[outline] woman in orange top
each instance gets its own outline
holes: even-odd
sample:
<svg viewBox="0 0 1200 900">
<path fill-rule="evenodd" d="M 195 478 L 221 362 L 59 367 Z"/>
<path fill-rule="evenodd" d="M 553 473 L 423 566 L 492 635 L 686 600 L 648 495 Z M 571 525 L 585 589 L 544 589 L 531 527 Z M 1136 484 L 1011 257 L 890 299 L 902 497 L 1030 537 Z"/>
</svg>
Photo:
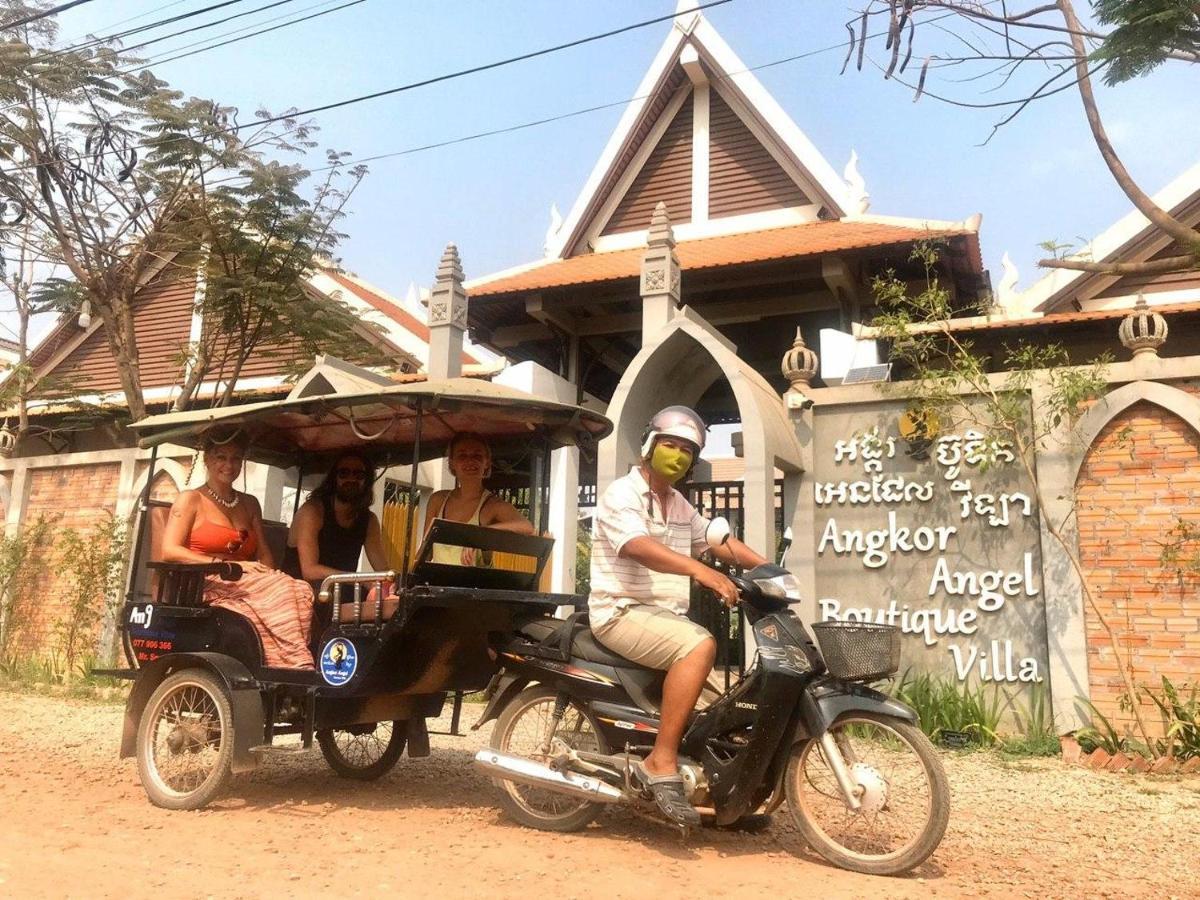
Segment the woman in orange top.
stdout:
<svg viewBox="0 0 1200 900">
<path fill-rule="evenodd" d="M 314 669 L 313 658 L 309 646 L 314 598 L 310 585 L 278 571 L 263 535 L 260 505 L 255 498 L 232 487 L 242 468 L 248 440 L 241 431 L 222 441 L 212 437 L 205 442 L 203 457 L 207 472 L 206 482 L 200 489 L 183 491 L 173 504 L 163 539 L 162 553 L 164 561 L 182 563 L 238 562 L 244 574 L 237 582 L 226 582 L 215 576 L 206 577 L 204 595 L 207 602 L 237 612 L 252 622 L 262 641 L 266 667 Z"/>
</svg>

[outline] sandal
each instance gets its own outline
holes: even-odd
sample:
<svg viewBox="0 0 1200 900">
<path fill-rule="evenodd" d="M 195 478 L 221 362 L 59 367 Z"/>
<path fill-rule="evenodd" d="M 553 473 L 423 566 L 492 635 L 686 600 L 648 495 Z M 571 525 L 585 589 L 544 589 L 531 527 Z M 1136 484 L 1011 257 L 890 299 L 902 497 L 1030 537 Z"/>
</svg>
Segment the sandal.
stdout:
<svg viewBox="0 0 1200 900">
<path fill-rule="evenodd" d="M 632 774 L 639 786 L 650 793 L 661 812 L 674 823 L 686 827 L 698 827 L 701 823 L 701 816 L 689 803 L 684 792 L 682 776 L 678 772 L 667 775 L 653 775 L 646 771 L 641 762 L 634 762 L 631 768 Z"/>
</svg>

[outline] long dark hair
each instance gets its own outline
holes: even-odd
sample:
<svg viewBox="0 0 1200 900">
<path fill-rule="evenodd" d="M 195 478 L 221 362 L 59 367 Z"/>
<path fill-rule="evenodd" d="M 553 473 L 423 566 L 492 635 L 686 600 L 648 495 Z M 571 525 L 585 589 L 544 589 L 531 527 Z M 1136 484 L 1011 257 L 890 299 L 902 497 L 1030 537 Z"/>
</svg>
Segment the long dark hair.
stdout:
<svg viewBox="0 0 1200 900">
<path fill-rule="evenodd" d="M 373 505 L 374 495 L 373 489 L 377 476 L 377 468 L 369 458 L 354 451 L 350 451 L 343 454 L 336 459 L 324 478 L 321 482 L 310 494 L 310 500 L 318 500 L 323 502 L 327 498 L 333 499 L 336 495 L 337 483 L 337 469 L 346 460 L 358 460 L 364 465 L 366 479 L 364 492 L 356 505 L 356 512 L 360 513 L 369 509 Z"/>
</svg>

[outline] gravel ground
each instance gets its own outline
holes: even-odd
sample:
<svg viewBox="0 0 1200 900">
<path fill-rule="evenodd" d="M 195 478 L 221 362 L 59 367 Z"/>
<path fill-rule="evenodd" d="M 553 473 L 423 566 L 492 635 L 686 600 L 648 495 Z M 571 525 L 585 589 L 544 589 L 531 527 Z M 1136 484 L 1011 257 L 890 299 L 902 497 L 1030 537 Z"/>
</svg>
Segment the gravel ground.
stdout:
<svg viewBox="0 0 1200 900">
<path fill-rule="evenodd" d="M 1113 775 L 1068 768 L 1056 760 L 1005 760 L 983 753 L 946 756 L 954 799 L 949 832 L 931 861 L 907 878 L 879 879 L 835 870 L 805 849 L 783 810 L 761 836 L 704 830 L 683 842 L 665 825 L 625 810 L 610 810 L 581 835 L 551 835 L 521 829 L 497 813 L 492 786 L 469 767 L 472 751 L 486 740 L 488 728 L 464 738 L 434 737 L 432 758 L 400 761 L 393 773 L 371 785 L 334 778 L 317 752 L 271 758 L 252 775 L 236 778 L 227 796 L 204 812 L 170 813 L 151 807 L 141 790 L 133 761 L 116 759 L 123 710 L 117 705 L 0 692 L 0 809 L 5 817 L 0 848 L 0 896 L 156 897 L 347 896 L 377 895 L 584 898 L 635 897 L 917 897 L 938 896 L 1041 897 L 1200 897 L 1200 778 Z M 466 706 L 468 723 L 481 707 Z"/>
</svg>

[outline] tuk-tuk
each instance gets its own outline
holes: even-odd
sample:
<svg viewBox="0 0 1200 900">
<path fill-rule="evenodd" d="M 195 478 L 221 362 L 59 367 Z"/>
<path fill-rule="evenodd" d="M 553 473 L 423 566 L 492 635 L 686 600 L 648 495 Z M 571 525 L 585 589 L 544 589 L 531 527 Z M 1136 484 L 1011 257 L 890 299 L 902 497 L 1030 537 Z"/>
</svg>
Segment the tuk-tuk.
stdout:
<svg viewBox="0 0 1200 900">
<path fill-rule="evenodd" d="M 126 705 L 120 756 L 136 756 L 140 779 L 152 803 L 171 809 L 199 809 L 223 791 L 232 773 L 253 770 L 264 753 L 296 751 L 276 744 L 276 738 L 297 734 L 304 749 L 316 741 L 332 770 L 345 777 L 372 780 L 389 772 L 406 746 L 411 757 L 429 754 L 427 719 L 440 716 L 449 695 L 454 699 L 451 733 L 457 733 L 463 693 L 484 689 L 498 669 L 488 636 L 511 630 L 515 619 L 582 603 L 583 598 L 537 590 L 554 541 L 439 519 L 416 547 L 416 484 L 418 463 L 441 455 L 454 434 L 468 430 L 486 439 L 498 453 L 514 448 L 529 459 L 532 520 L 537 532 L 547 531 L 549 452 L 556 447 L 589 445 L 612 431 L 607 418 L 581 407 L 540 400 L 513 389 L 474 379 L 457 378 L 385 387 L 361 394 L 318 396 L 154 416 L 132 424 L 142 446 L 152 448 L 120 623 L 128 668 L 109 672 L 135 681 Z M 407 463 L 411 470 L 401 563 L 395 571 L 343 574 L 323 579 L 317 599 L 331 604 L 331 622 L 315 643 L 314 671 L 265 667 L 260 638 L 248 619 L 231 610 L 208 605 L 202 599 L 205 577 L 239 578 L 237 563 L 177 564 L 157 559 L 169 505 L 149 499 L 158 447 L 168 443 L 198 449 L 210 429 L 237 427 L 251 438 L 247 460 L 297 470 L 297 486 L 349 449 L 364 453 L 380 468 Z M 510 568 L 433 563 L 431 548 L 441 542 L 521 561 Z"/>
</svg>

